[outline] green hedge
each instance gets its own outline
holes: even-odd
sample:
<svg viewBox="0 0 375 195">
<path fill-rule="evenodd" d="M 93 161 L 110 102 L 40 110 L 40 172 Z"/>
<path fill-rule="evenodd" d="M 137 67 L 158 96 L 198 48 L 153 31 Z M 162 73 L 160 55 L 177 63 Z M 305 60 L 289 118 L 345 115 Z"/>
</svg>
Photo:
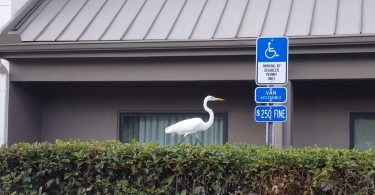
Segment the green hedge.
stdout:
<svg viewBox="0 0 375 195">
<path fill-rule="evenodd" d="M 0 151 L 0 194 L 147 194 L 187 194 L 203 192 L 207 194 L 247 193 L 252 192 L 263 194 L 374 194 L 375 156 L 371 151 L 361 152 L 350 150 L 326 148 L 282 149 L 244 145 L 234 145 L 228 144 L 223 146 L 213 145 L 206 146 L 194 145 L 180 145 L 172 147 L 164 147 L 154 144 L 140 145 L 136 143 L 123 144 L 113 140 L 105 143 L 95 142 L 86 143 L 77 141 L 65 142 L 58 141 L 54 144 L 46 143 L 38 143 L 30 144 L 22 143 L 7 147 L 2 147 Z"/>
</svg>

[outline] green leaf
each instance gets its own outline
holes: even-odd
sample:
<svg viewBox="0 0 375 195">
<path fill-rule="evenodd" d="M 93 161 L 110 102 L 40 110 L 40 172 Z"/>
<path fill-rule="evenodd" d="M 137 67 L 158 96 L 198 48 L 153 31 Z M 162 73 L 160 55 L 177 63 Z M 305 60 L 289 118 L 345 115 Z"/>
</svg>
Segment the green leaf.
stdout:
<svg viewBox="0 0 375 195">
<path fill-rule="evenodd" d="M 198 194 L 205 188 L 202 186 L 197 186 L 194 190 L 193 194 L 194 192 L 194 194 Z"/>
<path fill-rule="evenodd" d="M 185 190 L 182 191 L 178 194 L 182 195 L 186 195 L 187 193 L 187 191 Z"/>
<path fill-rule="evenodd" d="M 175 177 L 175 175 L 173 175 L 169 177 L 165 179 L 164 179 L 163 183 L 164 183 L 169 186 L 169 184 L 170 186 L 173 181 Z"/>
</svg>

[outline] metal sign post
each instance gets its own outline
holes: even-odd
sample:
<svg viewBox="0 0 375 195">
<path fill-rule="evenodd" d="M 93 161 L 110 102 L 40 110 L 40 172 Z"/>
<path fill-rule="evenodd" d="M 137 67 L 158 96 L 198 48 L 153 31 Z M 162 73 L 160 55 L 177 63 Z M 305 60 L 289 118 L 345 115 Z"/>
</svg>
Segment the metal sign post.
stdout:
<svg viewBox="0 0 375 195">
<path fill-rule="evenodd" d="M 274 145 L 274 123 L 272 122 L 267 122 L 266 125 L 266 144 L 269 145 Z M 271 103 L 267 103 L 268 106 L 272 107 L 274 105 Z M 271 85 L 266 86 L 271 89 L 272 89 L 273 86 Z"/>
<path fill-rule="evenodd" d="M 255 101 L 258 103 L 265 103 L 267 106 L 256 106 L 254 114 L 256 122 L 266 122 L 266 144 L 271 145 L 275 145 L 275 122 L 285 122 L 287 119 L 287 108 L 284 106 L 275 106 L 274 103 L 286 103 L 287 99 L 286 87 L 280 88 L 274 88 L 274 85 L 286 85 L 288 80 L 288 38 L 284 37 L 271 37 L 269 38 L 261 37 L 257 39 L 256 52 L 256 85 L 264 85 L 268 87 L 258 87 L 255 91 Z"/>
<path fill-rule="evenodd" d="M 272 122 L 267 122 L 266 125 L 266 144 L 269 145 L 273 145 L 275 144 L 274 141 L 275 140 L 274 135 L 274 123 Z"/>
<path fill-rule="evenodd" d="M 269 145 L 274 145 L 274 122 L 267 122 L 266 125 L 266 144 Z M 267 104 L 268 106 L 272 107 L 273 105 L 274 104 L 271 103 Z"/>
</svg>

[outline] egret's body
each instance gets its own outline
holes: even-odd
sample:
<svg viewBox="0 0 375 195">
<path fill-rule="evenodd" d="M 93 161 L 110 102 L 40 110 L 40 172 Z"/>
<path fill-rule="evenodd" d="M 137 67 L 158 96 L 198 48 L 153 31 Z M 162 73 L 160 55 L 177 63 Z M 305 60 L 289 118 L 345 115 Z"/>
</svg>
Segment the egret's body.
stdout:
<svg viewBox="0 0 375 195">
<path fill-rule="evenodd" d="M 190 118 L 192 119 L 187 119 L 179 122 L 166 128 L 165 131 L 167 133 L 175 133 L 175 134 L 187 136 L 189 134 L 194 133 L 208 129 L 209 128 L 203 128 L 203 127 L 205 123 L 201 118 Z"/>
<path fill-rule="evenodd" d="M 209 108 L 207 106 L 207 102 L 210 101 L 225 101 L 222 99 L 211 96 L 207 96 L 204 100 L 203 105 L 204 109 L 209 113 L 209 119 L 206 123 L 200 118 L 193 118 L 184 120 L 170 126 L 165 129 L 165 133 L 171 133 L 180 135 L 184 135 L 184 137 L 185 137 L 190 134 L 195 133 L 209 129 L 213 123 L 214 119 L 214 115 L 213 111 Z"/>
</svg>

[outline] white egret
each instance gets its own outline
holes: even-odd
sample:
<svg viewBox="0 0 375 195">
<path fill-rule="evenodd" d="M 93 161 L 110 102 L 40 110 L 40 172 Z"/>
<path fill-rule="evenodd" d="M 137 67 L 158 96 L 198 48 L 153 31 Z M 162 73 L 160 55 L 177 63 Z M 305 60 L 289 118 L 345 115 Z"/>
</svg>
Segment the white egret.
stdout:
<svg viewBox="0 0 375 195">
<path fill-rule="evenodd" d="M 203 104 L 203 106 L 205 110 L 209 113 L 209 119 L 206 123 L 200 118 L 193 118 L 184 120 L 170 126 L 165 129 L 165 133 L 170 133 L 174 134 L 183 135 L 185 137 L 190 134 L 195 133 L 196 137 L 200 143 L 198 136 L 198 132 L 203 131 L 204 131 L 210 128 L 213 123 L 214 119 L 214 115 L 213 111 L 209 108 L 207 106 L 208 101 L 224 101 L 224 99 L 218 98 L 209 95 L 204 99 Z"/>
</svg>

